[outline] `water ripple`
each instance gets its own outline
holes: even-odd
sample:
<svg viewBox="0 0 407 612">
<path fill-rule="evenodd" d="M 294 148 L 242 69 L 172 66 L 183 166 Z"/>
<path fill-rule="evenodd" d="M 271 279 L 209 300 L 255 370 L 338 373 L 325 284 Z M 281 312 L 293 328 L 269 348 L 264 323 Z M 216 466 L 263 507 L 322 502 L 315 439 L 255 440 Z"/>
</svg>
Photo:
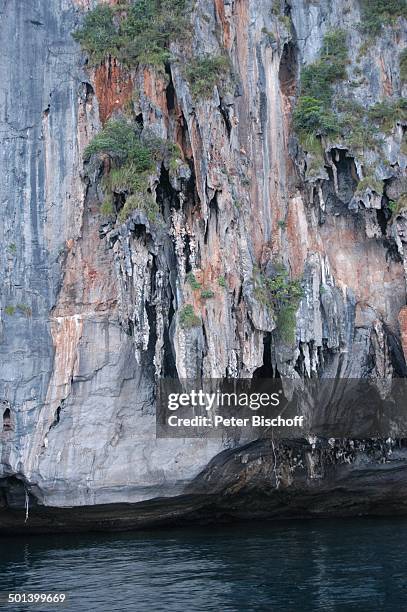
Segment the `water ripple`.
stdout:
<svg viewBox="0 0 407 612">
<path fill-rule="evenodd" d="M 300 612 L 369 612 L 401 610 L 407 609 L 407 557 L 404 552 L 407 536 L 407 519 L 353 519 L 338 521 L 310 521 L 179 529 L 127 534 L 101 535 L 97 534 L 22 538 L 3 538 L 0 542 L 0 573 L 1 591 L 48 592 L 67 592 L 68 603 L 60 608 L 61 612 L 121 612 L 125 611 L 148 612 L 248 612 L 253 611 Z M 16 612 L 58 610 L 57 606 L 38 606 L 26 607 L 8 606 Z"/>
</svg>

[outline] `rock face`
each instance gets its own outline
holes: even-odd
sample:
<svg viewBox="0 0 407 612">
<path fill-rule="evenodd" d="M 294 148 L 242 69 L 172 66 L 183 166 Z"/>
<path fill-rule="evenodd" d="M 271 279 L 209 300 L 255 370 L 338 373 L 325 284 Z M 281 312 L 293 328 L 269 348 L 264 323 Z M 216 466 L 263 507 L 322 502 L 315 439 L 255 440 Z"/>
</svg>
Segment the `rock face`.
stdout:
<svg viewBox="0 0 407 612">
<path fill-rule="evenodd" d="M 232 490 L 229 479 L 241 480 L 241 469 L 223 460 L 214 480 L 206 477 L 220 452 L 243 454 L 230 440 L 155 440 L 155 381 L 159 376 L 250 377 L 267 372 L 283 377 L 376 377 L 384 379 L 406 375 L 406 270 L 407 213 L 400 204 L 406 191 L 405 121 L 396 118 L 389 129 L 381 131 L 381 148 L 364 151 L 340 138 L 322 138 L 320 161 L 297 138 L 292 121 L 303 68 L 320 58 L 325 33 L 340 28 L 346 32 L 349 51 L 346 77 L 334 84 L 334 100 L 350 97 L 365 108 L 403 96 L 398 58 L 406 43 L 406 20 L 399 16 L 368 43 L 355 24 L 360 21 L 361 7 L 357 0 L 276 2 L 274 11 L 266 0 L 198 0 L 191 14 L 192 39 L 171 43 L 172 56 L 165 72 L 144 66 L 128 69 L 111 56 L 93 69 L 71 35 L 96 2 L 72 0 L 33 0 L 27 4 L 0 0 L 3 63 L 1 79 L 2 197 L 0 232 L 0 399 L 3 411 L 3 431 L 0 435 L 0 504 L 9 505 L 16 482 L 22 483 L 29 499 L 45 506 L 90 506 Z M 179 158 L 176 164 L 159 163 L 149 178 L 150 191 L 160 210 L 159 222 L 140 210 L 134 210 L 125 221 L 101 215 L 103 175 L 109 171 L 107 159 L 83 163 L 84 148 L 109 118 L 124 116 L 162 139 L 178 144 Z M 311 455 L 297 474 L 281 448 L 281 462 L 292 475 L 270 486 L 270 473 L 277 473 L 275 454 L 253 441 L 261 469 L 245 470 L 244 485 L 235 488 L 242 516 L 251 489 L 266 496 L 296 494 L 296 514 L 301 514 L 298 497 L 314 487 L 312 464 L 327 457 L 304 442 L 303 453 Z M 259 278 L 270 276 L 278 263 L 302 283 L 303 295 L 296 310 L 293 342 L 282 339 L 277 318 L 258 291 Z M 222 53 L 231 59 L 229 83 L 198 99 L 191 92 L 184 65 L 192 56 Z M 355 447 L 345 463 L 365 467 L 371 493 L 389 461 L 399 475 L 407 466 L 404 451 L 369 453 L 366 447 Z M 351 490 L 355 469 L 320 470 L 325 493 L 339 481 Z M 184 305 L 191 304 L 201 323 L 187 329 L 180 318 Z M 205 300 L 187 279 L 189 274 L 214 297 Z M 392 487 L 382 487 L 377 494 L 383 504 L 392 497 Z M 278 514 L 276 500 L 270 502 L 270 515 Z M 261 512 L 267 515 L 267 504 L 262 497 Z"/>
</svg>

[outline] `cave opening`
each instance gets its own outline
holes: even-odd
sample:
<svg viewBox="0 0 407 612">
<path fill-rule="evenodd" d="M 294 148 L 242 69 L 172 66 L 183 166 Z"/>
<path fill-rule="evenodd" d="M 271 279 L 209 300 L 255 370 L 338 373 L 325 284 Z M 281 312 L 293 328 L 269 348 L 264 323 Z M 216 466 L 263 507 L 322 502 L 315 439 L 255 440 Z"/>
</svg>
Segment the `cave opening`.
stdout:
<svg viewBox="0 0 407 612">
<path fill-rule="evenodd" d="M 357 172 L 353 157 L 347 156 L 347 150 L 341 149 L 332 149 L 330 153 L 332 162 L 331 165 L 327 164 L 325 166 L 329 179 L 321 182 L 322 193 L 325 204 L 325 211 L 320 213 L 320 223 L 324 222 L 327 215 L 334 216 L 350 216 L 349 204 L 353 197 L 357 187 L 358 181 Z M 314 204 L 318 207 L 319 201 L 317 190 L 314 190 Z"/>
<path fill-rule="evenodd" d="M 338 193 L 338 199 L 347 206 L 351 200 L 358 185 L 358 176 L 356 166 L 353 157 L 347 155 L 347 150 L 341 149 L 331 149 L 331 157 L 336 169 Z"/>
<path fill-rule="evenodd" d="M 50 427 L 50 430 L 58 425 L 60 421 L 60 417 L 62 408 L 62 401 L 61 403 L 57 408 L 54 415 L 54 419 Z"/>
<path fill-rule="evenodd" d="M 381 208 L 376 210 L 377 222 L 381 230 L 383 236 L 387 236 L 387 231 L 388 225 L 391 220 L 393 215 L 392 211 L 390 207 L 391 198 L 387 194 L 387 189 L 392 182 L 388 179 L 384 179 L 384 188 L 381 203 Z"/>
<path fill-rule="evenodd" d="M 387 231 L 387 225 L 388 221 L 387 216 L 384 210 L 382 208 L 380 209 L 376 209 L 376 212 L 377 222 L 380 228 L 382 235 L 385 236 Z"/>
<path fill-rule="evenodd" d="M 121 211 L 125 204 L 126 199 L 126 195 L 123 193 L 118 193 L 114 192 L 113 195 L 113 202 L 116 213 L 118 213 Z"/>
<path fill-rule="evenodd" d="M 190 138 L 189 133 L 188 124 L 182 110 L 177 114 L 176 121 L 176 141 L 180 147 L 183 154 L 185 160 L 189 165 L 192 171 L 194 166 L 193 163 L 193 158 Z"/>
<path fill-rule="evenodd" d="M 304 365 L 305 361 L 305 359 L 302 348 L 302 343 L 300 343 L 299 346 L 299 354 L 295 363 L 294 370 L 301 376 L 303 376 L 305 371 Z"/>
<path fill-rule="evenodd" d="M 180 207 L 180 203 L 178 193 L 172 186 L 170 181 L 169 172 L 162 163 L 159 181 L 156 191 L 156 198 L 161 214 L 166 222 L 170 222 L 171 210 L 178 210 Z"/>
<path fill-rule="evenodd" d="M 89 82 L 85 82 L 84 84 L 85 94 L 85 100 L 87 103 L 91 102 L 95 92 L 92 86 Z"/>
<path fill-rule="evenodd" d="M 217 199 L 218 194 L 217 190 L 212 198 L 209 203 L 209 218 L 206 224 L 204 239 L 204 244 L 206 245 L 208 244 L 209 232 L 213 225 L 215 226 L 215 234 L 218 230 L 218 223 L 219 207 Z"/>
<path fill-rule="evenodd" d="M 175 96 L 176 96 L 174 87 L 170 68 L 166 66 L 166 67 L 165 71 L 167 75 L 168 73 L 169 81 L 165 91 L 166 95 L 167 108 L 169 112 L 173 111 L 175 108 Z"/>
<path fill-rule="evenodd" d="M 11 413 L 10 408 L 6 408 L 3 413 L 2 426 L 3 431 L 8 431 L 12 430 Z"/>
<path fill-rule="evenodd" d="M 163 363 L 163 377 L 168 378 L 177 379 L 178 377 L 173 349 L 170 337 L 170 330 L 173 319 L 175 312 L 173 305 L 173 297 L 171 292 L 169 312 L 168 313 L 168 325 L 165 326 L 164 331 Z"/>
<path fill-rule="evenodd" d="M 192 255 L 191 245 L 191 241 L 189 236 L 187 234 L 185 237 L 184 247 L 185 263 L 185 271 L 187 274 L 192 271 L 191 255 Z"/>
<path fill-rule="evenodd" d="M 386 334 L 391 362 L 393 369 L 393 378 L 407 378 L 407 366 L 401 342 L 399 337 L 385 324 L 383 327 Z"/>
<path fill-rule="evenodd" d="M 143 129 L 144 125 L 143 115 L 144 114 L 140 113 L 136 115 L 135 120 L 136 123 L 140 130 L 140 131 Z"/>
<path fill-rule="evenodd" d="M 134 228 L 132 231 L 134 238 L 139 239 L 146 238 L 146 226 L 143 224 L 136 223 L 134 224 Z M 147 244 L 147 240 L 145 240 L 146 245 Z"/>
<path fill-rule="evenodd" d="M 289 97 L 295 95 L 297 79 L 298 69 L 296 46 L 290 41 L 284 45 L 283 51 L 279 67 L 279 75 L 280 89 L 284 96 Z"/>
<path fill-rule="evenodd" d="M 228 112 L 221 99 L 221 102 L 218 108 L 222 117 L 224 121 L 228 138 L 230 140 L 232 128 L 232 125 L 229 116 Z"/>
<path fill-rule="evenodd" d="M 155 367 L 154 363 L 155 351 L 157 340 L 157 328 L 156 311 L 155 306 L 146 302 L 145 307 L 149 329 L 149 335 L 147 349 L 141 353 L 141 366 L 146 376 L 153 381 L 155 374 Z"/>
<path fill-rule="evenodd" d="M 272 360 L 272 348 L 271 344 L 272 340 L 271 333 L 267 333 L 263 340 L 263 362 L 262 366 L 256 369 L 253 374 L 253 378 L 258 379 L 263 379 L 279 377 L 278 372 L 275 372 L 273 367 Z"/>
<path fill-rule="evenodd" d="M 389 238 L 385 237 L 387 238 L 383 238 L 383 245 L 386 250 L 386 260 L 387 262 L 391 261 L 399 264 L 403 261 L 394 238 Z"/>
<path fill-rule="evenodd" d="M 149 328 L 150 330 L 147 351 L 152 357 L 154 354 L 157 338 L 156 325 L 156 311 L 154 306 L 150 303 L 146 303 L 145 306 L 148 322 Z M 149 361 L 153 361 L 150 358 Z"/>
<path fill-rule="evenodd" d="M 33 492 L 28 489 L 25 482 L 22 477 L 14 476 L 8 476 L 0 479 L 0 507 L 2 508 L 25 509 L 28 501 L 30 508 L 37 506 L 38 502 L 37 498 Z"/>
</svg>

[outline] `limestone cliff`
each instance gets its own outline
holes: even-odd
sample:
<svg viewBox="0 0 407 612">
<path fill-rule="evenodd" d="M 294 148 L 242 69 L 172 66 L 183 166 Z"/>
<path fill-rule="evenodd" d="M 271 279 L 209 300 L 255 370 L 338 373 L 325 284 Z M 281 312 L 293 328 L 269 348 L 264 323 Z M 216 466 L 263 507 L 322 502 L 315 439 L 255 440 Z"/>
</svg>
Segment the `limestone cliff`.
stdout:
<svg viewBox="0 0 407 612">
<path fill-rule="evenodd" d="M 406 8 L 400 0 L 393 15 L 379 14 L 366 32 L 366 0 L 197 0 L 188 7 L 184 29 L 166 43 L 168 53 L 160 66 L 155 62 L 127 61 L 110 50 L 95 60 L 73 37 L 98 2 L 90 0 L 32 0 L 28 3 L 0 0 L 2 61 L 1 116 L 2 144 L 0 230 L 0 398 L 4 420 L 0 444 L 1 505 L 10 503 L 10 493 L 22 483 L 32 503 L 50 506 L 73 506 L 142 501 L 178 495 L 236 493 L 229 481 L 241 482 L 240 515 L 245 513 L 244 497 L 253 488 L 272 497 L 270 514 L 291 512 L 272 498 L 277 483 L 269 484 L 276 456 L 256 441 L 246 457 L 230 440 L 155 440 L 155 382 L 159 376 L 251 377 L 265 372 L 280 377 L 397 377 L 406 375 L 407 336 L 406 275 L 407 269 L 406 132 Z M 318 462 L 333 454 L 340 468 L 319 485 L 321 497 L 335 483 L 367 478 L 360 465 L 368 466 L 372 499 L 395 501 L 390 491 L 407 466 L 404 448 L 387 445 L 374 452 L 362 446 L 318 452 Z M 129 188 L 111 180 L 114 161 L 106 154 L 89 152 L 88 144 L 114 121 L 131 127 L 143 141 L 160 149 L 146 175 L 143 200 L 129 199 Z M 301 285 L 301 294 L 284 317 L 271 306 L 264 283 L 279 270 Z M 291 486 L 306 498 L 316 485 L 305 459 L 297 487 L 294 478 L 280 478 L 289 497 Z M 114 24 L 126 19 L 127 3 L 111 1 Z M 388 484 L 375 487 L 376 472 L 382 474 L 386 465 Z M 280 448 L 282 464 L 293 451 Z M 207 489 L 218 461 L 216 484 Z M 318 97 L 316 82 L 322 77 L 324 90 Z M 312 456 L 312 444 L 298 452 Z"/>
</svg>

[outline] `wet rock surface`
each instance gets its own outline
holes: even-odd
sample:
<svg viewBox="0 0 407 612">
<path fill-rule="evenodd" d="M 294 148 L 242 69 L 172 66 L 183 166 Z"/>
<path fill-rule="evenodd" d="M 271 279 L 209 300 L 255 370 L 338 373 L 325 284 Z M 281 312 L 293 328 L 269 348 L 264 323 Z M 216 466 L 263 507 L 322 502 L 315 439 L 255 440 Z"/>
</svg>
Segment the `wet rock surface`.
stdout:
<svg viewBox="0 0 407 612">
<path fill-rule="evenodd" d="M 259 440 L 242 447 L 220 453 L 209 464 L 187 487 L 184 494 L 166 498 L 159 498 L 135 504 L 101 504 L 68 508 L 43 507 L 31 495 L 28 506 L 24 503 L 24 487 L 16 480 L 0 481 L 0 533 L 36 533 L 82 531 L 115 531 L 187 524 L 191 522 L 203 524 L 241 520 L 266 520 L 288 518 L 325 518 L 329 517 L 402 515 L 406 513 L 406 445 L 382 440 L 370 441 L 319 441 L 316 445 L 305 441 L 287 441 L 274 444 L 269 440 Z"/>
</svg>

